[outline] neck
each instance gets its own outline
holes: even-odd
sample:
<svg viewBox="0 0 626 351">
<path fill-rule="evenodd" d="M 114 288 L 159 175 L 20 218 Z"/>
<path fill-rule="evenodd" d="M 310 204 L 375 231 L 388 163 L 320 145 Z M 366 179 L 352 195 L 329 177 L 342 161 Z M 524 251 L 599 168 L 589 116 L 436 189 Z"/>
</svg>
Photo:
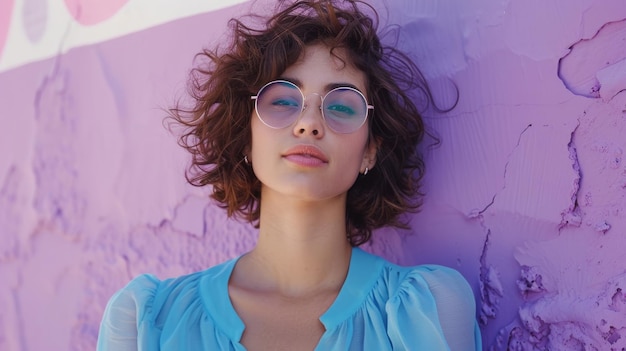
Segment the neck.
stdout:
<svg viewBox="0 0 626 351">
<path fill-rule="evenodd" d="M 345 206 L 345 196 L 318 202 L 310 202 L 287 198 L 274 199 L 272 195 L 264 193 L 262 197 L 259 238 L 257 245 L 247 256 L 266 289 L 272 290 L 286 296 L 299 296 L 311 294 L 321 290 L 339 290 L 347 274 L 351 253 L 351 247 L 346 237 Z"/>
</svg>

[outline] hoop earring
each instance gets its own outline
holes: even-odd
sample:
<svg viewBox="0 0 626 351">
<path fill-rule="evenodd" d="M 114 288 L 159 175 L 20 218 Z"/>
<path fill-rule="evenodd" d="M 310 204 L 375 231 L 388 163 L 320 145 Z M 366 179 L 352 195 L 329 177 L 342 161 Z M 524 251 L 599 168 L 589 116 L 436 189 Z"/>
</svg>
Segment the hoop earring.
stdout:
<svg viewBox="0 0 626 351">
<path fill-rule="evenodd" d="M 248 166 L 250 163 L 248 159 L 247 155 L 244 155 L 244 161 Z"/>
<path fill-rule="evenodd" d="M 366 167 L 364 173 L 363 174 L 364 176 L 368 174 L 369 169 L 370 168 Z"/>
</svg>

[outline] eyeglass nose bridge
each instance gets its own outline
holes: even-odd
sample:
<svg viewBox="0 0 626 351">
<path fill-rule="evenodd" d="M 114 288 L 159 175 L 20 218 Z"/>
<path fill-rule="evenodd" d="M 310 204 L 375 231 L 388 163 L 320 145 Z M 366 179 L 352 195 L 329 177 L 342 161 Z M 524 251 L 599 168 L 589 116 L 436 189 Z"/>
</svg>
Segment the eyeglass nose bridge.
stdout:
<svg viewBox="0 0 626 351">
<path fill-rule="evenodd" d="M 302 103 L 302 109 L 301 114 L 298 119 L 300 119 L 305 110 L 307 109 L 308 105 L 308 96 L 311 95 L 315 95 L 320 98 L 320 103 L 318 107 L 323 117 L 323 110 L 322 108 L 323 104 L 324 96 L 318 93 L 310 93 L 307 95 L 303 95 L 305 94 L 301 92 L 303 98 Z"/>
</svg>

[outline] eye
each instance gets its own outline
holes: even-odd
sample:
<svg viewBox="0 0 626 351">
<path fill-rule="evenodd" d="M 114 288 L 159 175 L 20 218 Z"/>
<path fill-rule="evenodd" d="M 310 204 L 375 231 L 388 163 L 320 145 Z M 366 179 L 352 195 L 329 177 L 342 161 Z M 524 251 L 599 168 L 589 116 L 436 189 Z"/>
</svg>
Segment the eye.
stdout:
<svg viewBox="0 0 626 351">
<path fill-rule="evenodd" d="M 355 110 L 349 106 L 348 105 L 340 104 L 334 104 L 326 107 L 326 110 L 334 112 L 336 114 L 349 115 L 353 115 L 355 114 Z"/>
<path fill-rule="evenodd" d="M 271 104 L 274 106 L 297 107 L 299 106 L 299 103 L 296 101 L 292 99 L 274 99 Z"/>
</svg>

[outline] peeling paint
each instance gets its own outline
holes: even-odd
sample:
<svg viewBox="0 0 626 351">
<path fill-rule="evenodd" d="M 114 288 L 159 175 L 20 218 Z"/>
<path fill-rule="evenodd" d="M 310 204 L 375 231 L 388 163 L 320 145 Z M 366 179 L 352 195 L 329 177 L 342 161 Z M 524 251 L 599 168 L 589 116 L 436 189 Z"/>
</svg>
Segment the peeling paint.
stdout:
<svg viewBox="0 0 626 351">
<path fill-rule="evenodd" d="M 33 168 L 37 182 L 35 202 L 35 207 L 44 220 L 56 223 L 62 227 L 64 232 L 73 235 L 78 235 L 82 230 L 81 220 L 85 217 L 87 202 L 76 186 L 80 175 L 77 166 L 76 154 L 78 147 L 75 143 L 76 136 L 79 131 L 77 126 L 78 122 L 77 116 L 73 116 L 67 113 L 67 107 L 69 96 L 66 89 L 69 73 L 56 65 L 54 70 L 50 76 L 45 78 L 42 82 L 35 99 L 36 113 L 35 117 L 38 122 Z"/>
<path fill-rule="evenodd" d="M 593 38 L 580 40 L 570 47 L 569 53 L 560 59 L 558 73 L 565 86 L 574 94 L 591 98 L 601 98 L 605 101 L 612 99 L 617 93 L 626 89 L 626 19 L 621 21 L 606 23 L 596 34 Z"/>
<path fill-rule="evenodd" d="M 521 276 L 517 283 L 520 291 L 526 300 L 531 300 L 536 298 L 543 293 L 547 291 L 546 290 L 542 283 L 543 278 L 536 268 L 537 267 L 521 266 Z"/>
<path fill-rule="evenodd" d="M 20 254 L 20 241 L 19 234 L 21 230 L 23 218 L 17 210 L 21 207 L 18 202 L 18 191 L 20 187 L 20 174 L 16 167 L 10 167 L 3 184 L 0 187 L 0 222 L 2 225 L 2 244 L 0 247 L 0 262 L 4 262 L 17 259 Z"/>
<path fill-rule="evenodd" d="M 522 267 L 522 278 L 519 282 L 519 287 L 527 302 L 520 310 L 519 314 L 521 325 L 517 330 L 516 335 L 509 334 L 516 344 L 531 346 L 540 349 L 563 350 L 584 345 L 591 350 L 619 350 L 626 345 L 626 341 L 618 337 L 620 330 L 626 329 L 626 320 L 620 312 L 623 304 L 621 292 L 626 284 L 626 270 L 618 265 L 612 269 L 598 270 L 592 278 L 581 271 L 588 266 L 594 272 L 602 263 L 617 262 L 621 261 L 621 255 L 607 247 L 619 242 L 619 238 L 610 236 L 596 237 L 576 228 L 576 232 L 569 233 L 569 241 L 575 243 L 568 249 L 568 254 L 573 256 L 562 263 L 555 258 L 548 259 L 550 267 L 540 261 L 546 258 L 539 258 L 543 253 L 558 249 L 566 237 L 561 237 L 542 243 L 538 243 L 519 252 L 516 256 Z M 602 245 L 596 242 L 602 237 Z M 608 277 L 606 283 L 603 277 Z"/>
<path fill-rule="evenodd" d="M 489 244 L 489 240 L 491 235 L 491 231 L 487 230 L 483 251 L 480 258 L 480 272 L 479 279 L 481 300 L 480 313 L 480 321 L 483 325 L 487 324 L 489 320 L 495 318 L 499 309 L 500 300 L 504 295 L 504 291 L 497 268 L 487 263 L 487 255 Z"/>
<path fill-rule="evenodd" d="M 181 204 L 175 207 L 173 218 L 171 222 L 173 229 L 193 235 L 201 238 L 205 233 L 207 229 L 204 220 L 204 212 L 207 202 L 206 197 L 187 196 Z"/>
</svg>

